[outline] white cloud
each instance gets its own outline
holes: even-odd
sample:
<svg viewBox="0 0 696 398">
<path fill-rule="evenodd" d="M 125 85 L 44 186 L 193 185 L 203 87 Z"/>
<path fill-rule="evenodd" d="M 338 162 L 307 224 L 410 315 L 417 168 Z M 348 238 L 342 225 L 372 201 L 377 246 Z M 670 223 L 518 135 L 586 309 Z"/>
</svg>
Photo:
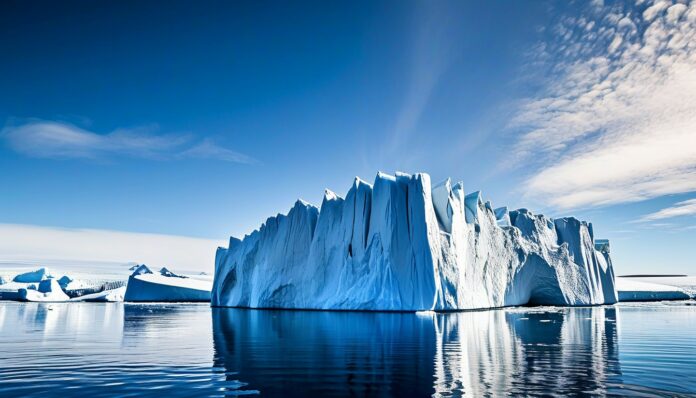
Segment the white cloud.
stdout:
<svg viewBox="0 0 696 398">
<path fill-rule="evenodd" d="M 656 16 L 664 10 L 668 8 L 670 3 L 666 1 L 657 1 L 651 6 L 646 9 L 643 13 L 643 19 L 648 22 L 653 20 Z"/>
<path fill-rule="evenodd" d="M 536 170 L 526 182 L 526 190 L 556 208 L 571 208 L 637 201 L 668 194 L 696 191 L 696 3 L 673 10 L 668 1 L 644 5 L 642 13 L 633 8 L 613 8 L 607 13 L 590 13 L 587 18 L 595 17 L 593 31 L 566 26 L 576 20 L 565 21 L 561 30 L 575 32 L 563 40 L 544 44 L 540 58 L 546 60 L 551 76 L 542 95 L 522 102 L 520 110 L 509 126 L 522 133 L 513 153 L 516 164 L 531 164 Z"/>
<path fill-rule="evenodd" d="M 213 159 L 241 163 L 255 163 L 254 159 L 240 153 L 216 145 L 210 140 L 197 141 L 191 135 L 175 134 L 157 134 L 157 126 L 152 126 L 129 129 L 118 129 L 106 134 L 99 134 L 64 122 L 34 120 L 18 125 L 8 125 L 0 131 L 0 135 L 14 151 L 33 157 L 48 158 L 76 158 L 99 159 L 105 156 L 117 154 L 135 157 L 159 159 L 196 158 Z"/>
<path fill-rule="evenodd" d="M 210 139 L 205 139 L 200 143 L 191 148 L 186 150 L 181 153 L 183 157 L 206 158 L 215 159 L 239 163 L 252 164 L 258 163 L 257 160 L 244 154 L 216 145 Z"/>
<path fill-rule="evenodd" d="M 131 262 L 144 263 L 156 267 L 165 266 L 184 271 L 213 271 L 216 247 L 228 245 L 226 241 L 178 236 L 91 229 L 74 229 L 12 224 L 0 224 L 0 261 L 30 262 L 55 261 L 87 263 L 127 263 Z"/>
<path fill-rule="evenodd" d="M 652 221 L 665 219 L 677 217 L 690 216 L 696 216 L 696 199 L 691 199 L 686 201 L 678 202 L 672 206 L 644 216 L 639 220 L 644 221 Z"/>
</svg>

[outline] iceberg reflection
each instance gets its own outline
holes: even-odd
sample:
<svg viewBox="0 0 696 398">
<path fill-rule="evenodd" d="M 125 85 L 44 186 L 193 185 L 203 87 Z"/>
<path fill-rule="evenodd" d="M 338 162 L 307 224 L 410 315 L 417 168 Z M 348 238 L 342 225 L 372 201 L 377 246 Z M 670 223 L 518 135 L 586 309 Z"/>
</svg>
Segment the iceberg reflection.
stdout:
<svg viewBox="0 0 696 398">
<path fill-rule="evenodd" d="M 619 385 L 621 377 L 618 354 L 617 309 L 595 307 L 540 310 L 519 309 L 435 315 L 436 340 L 435 375 L 435 396 L 531 395 L 552 393 L 561 395 L 588 394 L 605 394 L 607 388 Z"/>
<path fill-rule="evenodd" d="M 248 390 L 271 396 L 320 396 L 324 395 L 367 396 L 483 396 L 545 394 L 612 394 L 607 389 L 620 385 L 621 373 L 618 359 L 617 308 L 592 307 L 588 308 L 525 308 L 488 311 L 435 314 L 348 312 L 275 311 L 213 308 L 214 366 L 224 369 L 228 382 L 233 383 L 243 380 Z"/>
<path fill-rule="evenodd" d="M 43 341 L 48 342 L 59 337 L 69 336 L 68 342 L 75 343 L 91 340 L 94 334 L 107 337 L 112 341 L 120 341 L 124 315 L 123 304 L 108 305 L 87 303 L 6 303 L 0 307 L 0 331 L 20 335 L 30 333 L 40 336 Z"/>
</svg>

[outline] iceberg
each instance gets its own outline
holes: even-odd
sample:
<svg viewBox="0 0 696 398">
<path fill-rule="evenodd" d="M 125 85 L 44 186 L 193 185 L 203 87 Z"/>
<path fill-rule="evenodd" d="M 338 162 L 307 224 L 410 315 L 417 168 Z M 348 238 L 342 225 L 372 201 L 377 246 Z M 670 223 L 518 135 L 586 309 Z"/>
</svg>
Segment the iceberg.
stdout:
<svg viewBox="0 0 696 398">
<path fill-rule="evenodd" d="M 23 283 L 38 283 L 46 279 L 51 277 L 51 276 L 46 268 L 40 268 L 36 270 L 24 273 L 15 276 L 13 280 L 14 282 Z"/>
<path fill-rule="evenodd" d="M 534 214 L 526 209 L 494 211 L 490 202 L 484 202 L 480 191 L 465 195 L 462 182 L 452 185 L 449 179 L 431 189 L 430 175 L 397 173 L 392 175 L 379 172 L 371 185 L 357 177 L 344 198 L 326 190 L 320 209 L 299 199 L 287 214 L 268 218 L 260 228 L 241 239 L 230 237 L 228 248 L 217 248 L 211 302 L 213 306 L 304 309 L 409 311 L 440 311 L 489 308 L 530 304 L 563 305 L 590 305 L 615 303 L 617 299 L 613 269 L 608 252 L 596 250 L 592 225 L 571 217 L 556 219 Z"/>
<path fill-rule="evenodd" d="M 212 286 L 212 281 L 196 278 L 188 278 L 177 275 L 164 268 L 159 273 L 154 273 L 145 265 L 141 265 L 133 271 L 129 278 L 123 301 L 138 302 L 183 302 L 210 301 Z"/>
<path fill-rule="evenodd" d="M 43 293 L 49 292 L 41 292 L 42 284 L 48 290 L 51 284 L 46 281 L 54 280 L 61 290 L 72 301 L 78 301 L 82 296 L 91 295 L 117 289 L 125 285 L 128 277 L 119 272 L 110 274 L 101 270 L 90 270 L 65 273 L 60 272 L 55 275 L 63 275 L 59 278 L 51 276 L 47 269 L 43 268 L 29 272 L 25 269 L 19 268 L 14 270 L 9 270 L 8 282 L 0 286 L 0 300 L 28 300 L 32 301 L 36 292 Z M 19 294 L 21 289 L 34 291 L 25 293 L 23 297 Z M 53 301 L 58 301 L 57 296 L 53 295 Z M 58 293 L 58 288 L 50 290 Z M 21 281 L 36 281 L 34 282 L 16 282 Z"/>
<path fill-rule="evenodd" d="M 653 281 L 636 280 L 635 278 L 627 277 L 620 277 L 616 279 L 619 302 L 636 301 L 651 301 L 674 300 L 689 300 L 691 296 L 688 291 L 680 287 L 669 285 L 662 283 L 658 283 L 657 278 Z"/>
<path fill-rule="evenodd" d="M 68 301 L 70 298 L 62 289 L 58 282 L 54 279 L 45 279 L 41 281 L 36 289 L 26 288 L 19 289 L 18 293 L 20 300 L 38 302 L 59 302 Z"/>
<path fill-rule="evenodd" d="M 126 290 L 126 286 L 125 286 L 114 289 L 106 290 L 99 292 L 78 297 L 72 300 L 75 301 L 98 302 L 120 302 L 124 301 L 124 297 Z"/>
</svg>

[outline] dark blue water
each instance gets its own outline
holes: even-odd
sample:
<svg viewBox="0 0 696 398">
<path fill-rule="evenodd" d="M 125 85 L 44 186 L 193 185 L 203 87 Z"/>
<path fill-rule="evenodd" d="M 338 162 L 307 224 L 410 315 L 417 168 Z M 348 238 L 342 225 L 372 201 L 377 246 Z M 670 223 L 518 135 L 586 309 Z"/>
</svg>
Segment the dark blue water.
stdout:
<svg viewBox="0 0 696 398">
<path fill-rule="evenodd" d="M 218 396 L 248 394 L 289 397 L 350 396 L 440 396 L 561 395 L 696 396 L 696 306 L 683 303 L 664 303 L 586 308 L 527 308 L 442 314 L 360 313 L 211 309 L 206 305 L 145 305 L 77 303 L 61 304 L 28 304 L 0 302 L 0 397 L 25 396 Z"/>
</svg>

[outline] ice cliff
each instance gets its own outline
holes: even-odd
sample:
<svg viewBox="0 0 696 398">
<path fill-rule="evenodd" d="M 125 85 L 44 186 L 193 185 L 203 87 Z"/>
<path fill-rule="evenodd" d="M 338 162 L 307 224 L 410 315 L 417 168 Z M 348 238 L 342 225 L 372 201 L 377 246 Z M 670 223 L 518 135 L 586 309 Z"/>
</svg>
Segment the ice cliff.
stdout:
<svg viewBox="0 0 696 398">
<path fill-rule="evenodd" d="M 298 200 L 288 214 L 269 218 L 260 228 L 240 240 L 231 237 L 228 248 L 217 248 L 211 305 L 237 307 L 357 310 L 400 310 L 407 311 L 476 309 L 528 304 L 579 305 L 614 303 L 617 298 L 608 244 L 595 246 L 592 225 L 573 218 L 552 219 L 523 209 L 509 211 L 503 207 L 494 210 L 490 202 L 484 202 L 480 191 L 465 195 L 462 182 L 452 185 L 449 179 L 432 188 L 429 175 L 398 173 L 394 176 L 378 173 L 373 186 L 357 178 L 344 199 L 327 189 L 320 209 Z"/>
</svg>

